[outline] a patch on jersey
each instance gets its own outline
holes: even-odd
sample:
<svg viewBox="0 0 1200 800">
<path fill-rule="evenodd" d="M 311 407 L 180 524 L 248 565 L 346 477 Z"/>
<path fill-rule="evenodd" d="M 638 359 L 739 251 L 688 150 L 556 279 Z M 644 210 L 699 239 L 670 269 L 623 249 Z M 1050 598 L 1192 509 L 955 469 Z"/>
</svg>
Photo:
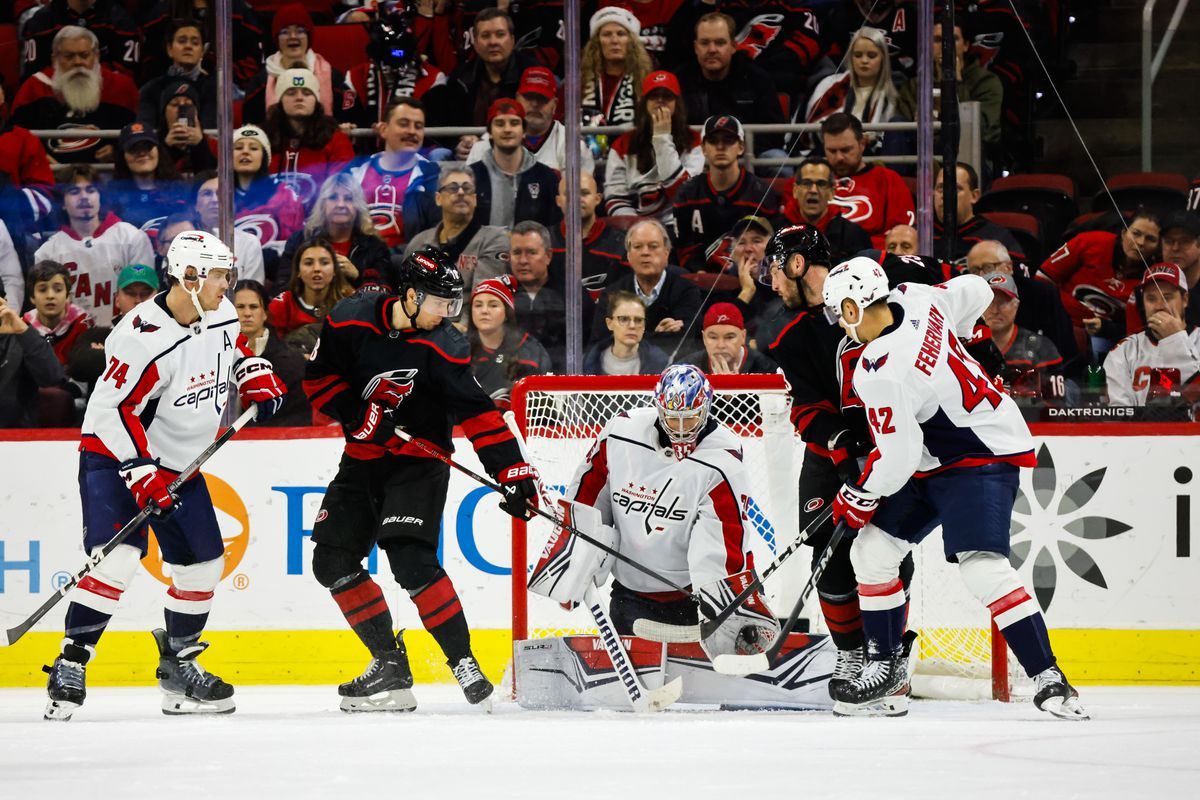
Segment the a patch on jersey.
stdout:
<svg viewBox="0 0 1200 800">
<path fill-rule="evenodd" d="M 879 371 L 884 365 L 888 358 L 888 354 L 886 353 L 873 360 L 865 357 L 862 357 L 859 363 L 866 372 Z"/>
<path fill-rule="evenodd" d="M 815 497 L 808 500 L 804 507 L 805 512 L 810 513 L 819 509 L 824 505 L 825 501 L 823 498 Z"/>
<path fill-rule="evenodd" d="M 136 315 L 133 321 L 133 325 L 135 329 L 141 332 L 152 333 L 159 330 L 160 326 L 147 322 L 140 317 L 140 315 Z"/>
<path fill-rule="evenodd" d="M 727 449 L 726 453 L 728 453 L 739 461 L 743 461 L 743 454 L 740 450 L 734 449 Z"/>
<path fill-rule="evenodd" d="M 362 395 L 363 399 L 367 399 L 375 390 L 382 381 L 388 381 L 396 385 L 393 393 L 398 398 L 398 402 L 402 402 L 411 392 L 413 387 L 413 380 L 419 371 L 415 369 L 397 369 L 378 373 L 368 381 Z"/>
<path fill-rule="evenodd" d="M 919 321 L 916 319 L 910 319 L 910 323 L 913 328 L 915 329 L 919 328 Z"/>
<path fill-rule="evenodd" d="M 319 523 L 323 521 L 328 518 L 329 514 L 326 509 L 321 509 L 316 517 L 314 524 Z"/>
</svg>

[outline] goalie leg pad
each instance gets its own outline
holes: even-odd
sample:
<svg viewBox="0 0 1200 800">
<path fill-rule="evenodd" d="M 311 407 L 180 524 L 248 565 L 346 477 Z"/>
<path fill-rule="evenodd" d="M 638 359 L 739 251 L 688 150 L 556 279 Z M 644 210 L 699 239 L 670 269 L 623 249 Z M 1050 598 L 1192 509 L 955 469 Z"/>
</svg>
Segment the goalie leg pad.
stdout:
<svg viewBox="0 0 1200 800">
<path fill-rule="evenodd" d="M 566 525 L 570 525 L 589 537 L 614 550 L 618 550 L 618 535 L 612 527 L 604 524 L 599 510 L 587 505 L 566 500 L 559 500 L 563 525 L 558 526 L 547 543 L 529 580 L 529 590 L 562 603 L 577 603 L 582 601 L 589 582 L 597 586 L 603 585 L 612 567 L 614 557 L 567 529 Z"/>
</svg>

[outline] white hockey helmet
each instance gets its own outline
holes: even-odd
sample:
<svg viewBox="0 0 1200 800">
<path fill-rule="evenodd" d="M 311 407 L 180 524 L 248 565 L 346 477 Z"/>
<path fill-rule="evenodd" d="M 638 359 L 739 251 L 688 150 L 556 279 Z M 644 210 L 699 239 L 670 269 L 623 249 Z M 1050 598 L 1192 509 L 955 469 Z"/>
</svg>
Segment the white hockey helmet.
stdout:
<svg viewBox="0 0 1200 800">
<path fill-rule="evenodd" d="M 834 322 L 840 322 L 852 339 L 858 342 L 857 328 L 862 318 L 860 314 L 858 321 L 852 324 L 846 323 L 842 318 L 842 308 L 844 300 L 851 300 L 862 311 L 877 300 L 887 297 L 890 291 L 886 274 L 880 264 L 868 257 L 858 256 L 839 264 L 829 272 L 824 284 L 823 295 L 827 316 Z"/>
<path fill-rule="evenodd" d="M 230 270 L 230 284 L 234 282 L 232 271 L 234 267 L 233 255 L 223 242 L 214 234 L 199 229 L 180 233 L 174 237 L 166 255 L 167 273 L 176 279 L 191 296 L 197 310 L 202 319 L 205 313 L 200 305 L 198 295 L 211 270 L 216 269 Z M 189 281 L 198 281 L 194 289 L 187 287 Z"/>
</svg>

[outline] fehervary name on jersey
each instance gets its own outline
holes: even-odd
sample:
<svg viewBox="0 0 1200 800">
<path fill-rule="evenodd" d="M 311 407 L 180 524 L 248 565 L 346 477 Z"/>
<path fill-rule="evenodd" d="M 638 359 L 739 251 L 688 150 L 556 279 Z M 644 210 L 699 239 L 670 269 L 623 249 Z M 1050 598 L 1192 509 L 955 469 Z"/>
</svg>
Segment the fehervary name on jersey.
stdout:
<svg viewBox="0 0 1200 800">
<path fill-rule="evenodd" d="M 944 319 L 936 306 L 930 305 L 927 330 L 913 366 L 931 378 L 940 352 L 944 323 Z"/>
</svg>

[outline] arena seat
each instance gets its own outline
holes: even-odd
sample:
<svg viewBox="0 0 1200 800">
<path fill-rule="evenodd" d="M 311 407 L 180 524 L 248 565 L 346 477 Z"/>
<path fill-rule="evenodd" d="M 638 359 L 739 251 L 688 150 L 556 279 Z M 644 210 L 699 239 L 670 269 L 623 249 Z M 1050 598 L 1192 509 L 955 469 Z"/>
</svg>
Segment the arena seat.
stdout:
<svg viewBox="0 0 1200 800">
<path fill-rule="evenodd" d="M 1042 227 L 1037 217 L 1027 213 L 1011 212 L 993 212 L 982 212 L 981 216 L 994 223 L 1003 227 L 1010 232 L 1021 246 L 1026 258 L 1026 262 L 1035 266 L 1041 264 L 1046 252 L 1046 246 L 1042 239 Z"/>
<path fill-rule="evenodd" d="M 1048 173 L 1030 173 L 997 178 L 975 206 L 975 211 L 986 215 L 990 212 L 1017 213 L 1031 215 L 1040 221 L 1042 242 L 1045 248 L 1053 248 L 1060 242 L 1063 233 L 1071 222 L 1079 213 L 1077 202 L 1077 190 L 1074 180 L 1068 176 Z"/>
<path fill-rule="evenodd" d="M 343 24 L 341 25 L 317 25 L 314 29 L 312 39 L 312 49 L 328 60 L 334 69 L 343 72 L 367 60 L 366 51 L 369 37 L 366 25 L 356 24 Z"/>
<path fill-rule="evenodd" d="M 1143 207 L 1161 215 L 1185 207 L 1190 186 L 1186 176 L 1177 173 L 1141 172 L 1119 174 L 1111 177 L 1105 182 L 1108 192 L 1100 191 L 1094 197 L 1092 206 L 1094 211 L 1107 211 L 1113 208 L 1107 194 L 1111 193 L 1119 208 L 1125 213 Z"/>
<path fill-rule="evenodd" d="M 20 44 L 17 38 L 16 26 L 11 24 L 0 25 L 0 84 L 4 89 L 10 103 L 19 86 L 20 82 Z"/>
</svg>

